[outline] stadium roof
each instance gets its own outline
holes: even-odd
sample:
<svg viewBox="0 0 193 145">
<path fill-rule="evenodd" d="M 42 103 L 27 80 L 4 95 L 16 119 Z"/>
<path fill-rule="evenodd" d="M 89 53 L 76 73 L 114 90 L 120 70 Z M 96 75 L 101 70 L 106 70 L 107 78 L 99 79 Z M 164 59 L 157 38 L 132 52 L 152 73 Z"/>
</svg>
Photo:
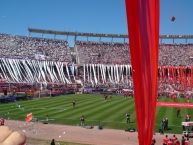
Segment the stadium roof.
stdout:
<svg viewBox="0 0 193 145">
<path fill-rule="evenodd" d="M 126 34 L 110 34 L 96 33 L 92 33 L 76 32 L 60 31 L 51 30 L 41 29 L 32 28 L 28 28 L 29 33 L 33 33 L 48 34 L 58 35 L 73 36 L 78 37 L 76 36 L 89 37 L 100 37 L 117 38 L 122 38 L 127 39 L 128 37 L 128 35 Z M 160 39 L 193 39 L 193 35 L 160 35 Z"/>
</svg>

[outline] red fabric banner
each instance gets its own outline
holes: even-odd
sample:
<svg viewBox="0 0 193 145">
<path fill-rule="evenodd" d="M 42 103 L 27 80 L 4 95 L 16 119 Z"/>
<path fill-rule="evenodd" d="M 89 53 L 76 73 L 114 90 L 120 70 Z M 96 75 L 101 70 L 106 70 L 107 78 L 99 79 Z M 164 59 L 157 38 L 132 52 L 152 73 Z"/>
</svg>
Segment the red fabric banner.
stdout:
<svg viewBox="0 0 193 145">
<path fill-rule="evenodd" d="M 159 0 L 125 0 L 126 4 L 127 16 L 128 23 L 129 39 L 131 56 L 132 70 L 134 86 L 134 90 L 136 113 L 138 133 L 139 145 L 150 145 L 152 139 L 154 127 L 156 106 L 157 88 L 158 61 L 158 55 L 159 33 L 159 9 L 160 5 Z"/>
</svg>

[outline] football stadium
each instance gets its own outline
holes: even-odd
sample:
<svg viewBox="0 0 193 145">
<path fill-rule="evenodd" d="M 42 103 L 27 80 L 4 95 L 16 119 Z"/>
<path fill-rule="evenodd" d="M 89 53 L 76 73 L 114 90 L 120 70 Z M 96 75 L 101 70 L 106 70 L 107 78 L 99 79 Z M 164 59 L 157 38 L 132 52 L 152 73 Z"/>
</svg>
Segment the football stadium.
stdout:
<svg viewBox="0 0 193 145">
<path fill-rule="evenodd" d="M 173 34 L 162 35 L 159 31 L 159 0 L 136 0 L 136 3 L 131 0 L 125 0 L 126 13 L 128 25 L 128 34 L 105 33 L 86 31 L 66 31 L 55 29 L 46 29 L 35 27 L 27 27 L 25 30 L 29 35 L 15 34 L 0 30 L 0 144 L 13 145 L 19 145 L 23 144 L 30 145 L 53 145 L 57 144 L 62 145 L 138 145 L 190 145 L 193 141 L 193 40 L 193 35 L 189 34 Z M 175 26 L 176 17 L 172 16 L 168 22 Z M 13 133 L 10 135 L 5 133 L 7 131 Z M 140 1 L 145 6 L 139 6 Z M 6 20 L 6 15 L 1 17 Z M 11 138 L 17 140 L 12 142 Z"/>
</svg>

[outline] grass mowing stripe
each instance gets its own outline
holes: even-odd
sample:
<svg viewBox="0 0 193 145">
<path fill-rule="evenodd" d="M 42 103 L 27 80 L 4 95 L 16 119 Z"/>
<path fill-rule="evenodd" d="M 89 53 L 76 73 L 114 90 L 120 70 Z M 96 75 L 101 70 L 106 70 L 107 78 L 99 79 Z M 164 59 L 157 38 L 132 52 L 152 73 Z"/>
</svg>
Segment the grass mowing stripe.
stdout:
<svg viewBox="0 0 193 145">
<path fill-rule="evenodd" d="M 110 101 L 102 102 L 101 104 L 93 109 L 91 108 L 89 111 L 85 112 L 85 116 L 86 116 L 91 119 L 93 120 L 96 119 L 98 114 L 102 114 L 100 113 L 105 111 L 103 110 L 107 110 L 113 108 L 111 107 L 118 103 L 121 103 L 117 101 L 121 101 L 122 103 L 122 100 L 113 99 Z"/>
<path fill-rule="evenodd" d="M 57 102 L 61 100 L 65 100 L 67 98 L 71 97 L 71 95 L 67 96 L 63 96 L 53 97 L 42 98 L 35 100 L 28 101 L 30 100 L 26 101 L 19 101 L 15 102 L 15 104 L 18 103 L 22 106 L 27 105 L 29 107 L 32 105 L 34 108 L 34 103 L 36 103 L 36 105 L 41 104 L 42 105 L 46 105 L 50 102 L 51 103 Z M 72 102 L 70 101 L 72 100 L 68 99 L 69 102 Z M 90 97 L 86 98 L 89 99 L 89 98 Z M 84 101 L 84 99 L 81 100 Z"/>
<path fill-rule="evenodd" d="M 123 101 L 121 100 L 115 99 L 113 100 L 104 102 L 104 101 L 99 102 L 98 106 L 97 104 L 93 106 L 93 105 L 88 106 L 88 109 L 82 112 L 82 111 L 77 114 L 74 114 L 78 117 L 80 117 L 81 114 L 83 114 L 87 117 L 90 116 L 90 117 L 94 116 L 98 114 L 100 114 L 104 112 L 104 110 L 112 108 L 110 107 L 120 103 L 121 102 Z"/>
<path fill-rule="evenodd" d="M 42 105 L 50 103 L 53 103 L 54 101 L 47 99 L 49 100 L 44 100 L 44 102 L 41 102 L 41 99 L 40 101 L 36 100 L 35 102 L 25 101 L 25 103 L 20 102 L 22 103 L 19 102 L 11 103 L 16 106 L 17 104 L 20 105 L 22 106 L 20 107 L 25 107 L 26 106 L 30 107 L 33 106 L 33 107 L 37 105 Z M 54 100 L 58 102 L 60 101 L 60 99 L 59 101 L 60 97 L 58 100 Z"/>
<path fill-rule="evenodd" d="M 79 118 L 81 114 L 82 116 L 82 111 L 79 115 L 75 114 L 77 117 L 76 117 L 71 114 L 70 112 L 71 116 L 72 116 L 74 117 L 73 118 L 77 118 L 74 120 L 77 120 L 79 123 Z M 97 106 L 101 106 L 99 105 L 100 103 L 101 105 L 101 99 L 99 98 L 99 104 L 96 104 Z M 91 110 L 93 107 L 92 103 L 90 107 L 91 107 Z M 52 116 L 52 117 L 56 118 L 57 117 Z M 103 102 L 106 103 L 110 103 L 108 102 Z M 90 111 L 90 109 L 85 109 L 88 110 Z M 58 117 L 58 115 L 57 118 L 59 118 L 62 116 Z M 68 119 L 71 119 L 72 119 L 72 117 L 71 118 Z M 69 118 L 65 118 L 67 119 Z M 118 102 L 117 101 L 117 103 L 118 103 Z M 81 106 L 81 108 L 82 108 L 82 107 Z M 75 107 L 75 109 L 76 109 L 76 108 Z M 85 111 L 85 113 L 86 113 L 86 112 Z M 63 116 L 63 118 L 64 118 L 64 117 Z"/>
<path fill-rule="evenodd" d="M 119 121 L 124 122 L 126 121 L 126 113 L 129 112 L 130 116 L 130 118 L 134 118 L 133 115 L 135 108 L 134 109 L 135 105 L 133 101 L 129 101 L 131 102 L 128 102 L 128 105 L 127 103 L 128 107 L 124 106 L 123 106 L 122 110 L 121 108 L 119 112 L 120 116 L 119 114 L 118 116 L 113 118 L 115 121 Z"/>
<path fill-rule="evenodd" d="M 33 110 L 30 110 L 30 112 L 34 112 L 36 115 L 40 113 L 41 115 L 41 113 L 45 113 L 46 115 L 45 111 L 46 112 L 53 110 L 52 108 L 54 107 L 59 105 L 63 105 L 60 107 L 62 108 L 66 108 L 66 106 L 63 106 L 64 102 L 63 104 L 63 100 L 61 101 L 62 100 L 57 100 L 54 102 L 53 102 L 49 100 L 49 104 L 47 103 L 46 102 L 46 107 L 47 107 L 51 108 L 51 109 L 37 110 L 35 109 L 36 110 L 31 109 Z M 39 105 L 43 106 L 41 107 L 44 108 L 45 106 L 42 104 L 38 104 Z M 37 103 L 36 105 L 37 107 Z M 29 112 L 29 108 L 28 111 Z M 25 113 L 27 113 L 26 111 Z"/>
<path fill-rule="evenodd" d="M 22 112 L 18 112 L 18 109 L 15 114 L 16 116 L 18 114 L 19 115 L 29 113 L 29 110 L 28 112 L 26 111 Z M 47 115 L 49 110 L 44 109 L 46 110 L 42 113 L 41 113 L 45 119 L 46 113 Z M 36 109 L 34 113 L 36 115 L 38 111 Z M 32 109 L 30 112 L 33 111 Z M 41 118 L 43 117 L 41 116 L 40 116 Z M 24 118 L 22 117 L 21 117 L 22 119 Z M 54 113 L 56 112 L 55 110 Z M 23 116 L 24 115 L 22 115 L 22 116 Z"/>
<path fill-rule="evenodd" d="M 118 104 L 117 105 L 110 108 L 106 110 L 102 113 L 99 115 L 100 120 L 101 118 L 105 118 L 102 120 L 106 121 L 107 120 L 111 120 L 111 121 L 122 113 L 119 112 L 122 111 L 123 108 L 127 106 L 130 101 L 131 103 L 131 100 L 127 102 L 127 101 L 124 100 L 126 99 L 122 100 L 122 102 Z M 107 115 L 110 114 L 112 115 Z"/>
<path fill-rule="evenodd" d="M 112 109 L 109 113 L 113 115 L 108 116 L 108 117 L 103 119 L 102 122 L 104 122 L 105 128 L 106 126 L 108 127 L 113 126 L 113 128 L 119 128 L 126 129 L 128 125 L 127 123 L 126 125 L 126 121 L 123 122 L 119 120 L 122 120 L 121 117 L 125 117 L 125 114 L 119 113 L 121 112 L 125 112 L 121 109 L 127 108 L 125 107 L 128 106 L 128 102 L 125 101 L 124 103 L 120 104 L 120 107 L 118 108 L 117 109 L 116 108 Z M 112 113 L 110 112 L 112 112 L 116 109 L 116 115 Z M 115 119 L 116 117 L 116 121 Z M 120 119 L 117 119 L 118 118 Z"/>
<path fill-rule="evenodd" d="M 26 109 L 24 108 L 24 110 L 23 111 L 16 109 L 15 110 L 11 111 L 11 113 L 14 113 L 19 115 L 20 113 L 29 113 L 29 111 L 31 112 L 31 111 L 34 111 L 33 109 L 31 110 L 27 107 Z M 35 110 L 35 111 L 41 111 L 41 110 Z M 52 104 L 52 102 L 50 102 L 49 104 Z M 41 105 L 43 108 L 44 106 L 42 106 L 40 103 L 39 105 Z M 55 106 L 54 104 L 50 106 Z M 58 102 L 61 102 L 58 100 Z M 57 102 L 54 102 L 57 103 Z M 37 106 L 37 104 L 36 105 Z M 35 104 L 34 104 L 35 105 Z M 24 106 L 25 107 L 25 106 Z M 34 106 L 35 107 L 35 106 Z M 27 108 L 28 108 L 28 109 Z M 46 109 L 45 110 L 46 110 Z"/>
<path fill-rule="evenodd" d="M 26 113 L 29 112 L 29 109 L 25 109 L 25 111 L 23 111 L 22 112 L 20 110 L 18 110 L 18 108 L 15 107 L 15 108 L 12 108 L 8 110 L 9 112 L 15 113 L 15 114 Z M 49 100 L 47 101 L 47 100 L 44 100 L 46 104 L 48 105 L 48 101 L 49 101 L 49 104 L 53 104 L 53 103 L 62 102 L 60 101 L 60 98 L 54 102 L 53 102 Z M 36 103 L 36 102 L 32 102 L 37 104 L 32 104 L 32 105 L 41 105 L 42 107 L 44 107 L 42 104 L 42 103 Z M 26 106 L 29 106 L 26 104 Z M 15 104 L 15 106 L 17 105 Z M 33 108 L 35 107 L 33 106 Z M 57 102 L 56 101 L 57 101 Z M 31 111 L 31 110 L 30 111 Z M 33 111 L 33 110 L 32 111 Z"/>
<path fill-rule="evenodd" d="M 86 113 L 86 111 L 91 111 L 92 109 L 97 107 L 101 105 L 101 101 L 102 102 L 104 101 L 100 99 L 102 98 L 98 98 L 96 101 L 92 100 L 91 101 L 91 102 L 86 105 L 85 104 L 82 106 L 78 106 L 81 108 L 79 109 L 76 108 L 71 110 L 74 112 L 67 112 L 67 113 L 63 115 L 61 114 L 63 117 L 69 117 L 70 115 L 70 118 L 74 117 L 79 118 L 81 114 L 82 115 Z"/>
<path fill-rule="evenodd" d="M 87 108 L 90 104 L 91 106 L 93 101 L 100 102 L 100 100 L 96 99 L 98 100 L 94 100 L 92 99 L 88 101 L 77 105 L 76 108 L 72 109 L 74 108 L 68 110 L 61 114 L 60 115 L 60 111 L 59 113 L 53 112 L 49 112 L 48 114 L 50 115 L 48 116 L 57 117 L 59 116 L 64 117 L 75 114 L 78 112 L 82 112 L 80 111 L 83 110 L 87 109 Z"/>
<path fill-rule="evenodd" d="M 58 113 L 56 112 L 61 113 L 61 109 L 59 110 L 54 110 L 50 108 L 48 109 L 41 110 L 37 111 L 34 111 L 34 114 L 37 116 L 41 116 L 42 115 L 46 116 L 47 113 L 50 117 L 51 116 L 56 115 Z M 71 106 L 67 106 L 69 107 L 65 106 L 62 108 L 67 109 L 68 109 L 68 112 L 70 107 L 71 109 L 72 104 Z M 62 104 L 60 103 L 58 104 L 53 104 L 55 105 L 53 106 L 58 106 Z M 51 107 L 54 105 L 50 105 L 52 106 L 48 106 Z M 63 107 L 61 106 L 60 106 L 61 108 Z M 85 101 L 84 103 L 86 103 Z"/>
<path fill-rule="evenodd" d="M 93 125 L 93 124 L 98 125 L 98 120 L 94 120 L 89 117 L 86 115 L 85 114 L 86 118 L 86 122 Z M 76 123 L 74 122 L 79 123 L 79 119 L 75 120 L 77 119 L 71 119 L 71 123 L 72 122 Z M 110 121 L 103 121 L 106 122 L 107 124 L 111 123 L 114 124 L 116 123 L 114 121 L 108 122 Z M 118 122 L 119 121 L 116 122 L 117 124 Z M 109 103 L 111 102 L 106 102 Z M 78 117 L 80 117 L 79 115 Z M 117 103 L 118 103 L 118 102 L 117 101 Z M 109 127 L 110 127 L 111 126 L 109 126 Z M 125 128 L 125 127 L 124 126 L 124 128 Z M 107 126 L 108 126 L 108 125 L 107 125 Z"/>
<path fill-rule="evenodd" d="M 101 106 L 101 102 L 106 104 L 108 102 L 105 102 L 102 100 L 101 99 L 99 96 L 97 101 L 95 101 L 91 99 L 92 103 L 91 103 L 86 106 L 84 105 L 85 106 L 80 106 L 81 109 L 77 109 L 76 107 L 76 110 L 72 109 L 73 112 L 69 112 L 71 111 L 70 109 L 68 114 L 68 111 L 65 115 L 61 114 L 57 115 L 57 117 L 62 116 L 60 117 L 65 117 L 69 118 L 69 115 L 71 119 L 72 118 L 74 114 L 74 117 L 78 118 L 79 121 L 79 117 L 84 113 L 82 112 L 86 113 L 86 111 L 94 110 L 92 109 L 95 108 L 99 106 Z M 113 97 L 113 100 L 119 100 L 119 98 L 115 97 Z"/>
</svg>

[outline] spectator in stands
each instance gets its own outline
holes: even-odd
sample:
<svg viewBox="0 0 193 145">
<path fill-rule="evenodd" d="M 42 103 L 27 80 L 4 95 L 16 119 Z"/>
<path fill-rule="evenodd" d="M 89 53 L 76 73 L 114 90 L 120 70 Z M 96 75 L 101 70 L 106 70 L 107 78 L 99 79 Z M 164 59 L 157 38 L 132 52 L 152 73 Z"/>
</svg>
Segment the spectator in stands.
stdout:
<svg viewBox="0 0 193 145">
<path fill-rule="evenodd" d="M 3 90 L 4 96 L 7 96 L 8 92 L 7 89 L 5 89 Z"/>
</svg>

